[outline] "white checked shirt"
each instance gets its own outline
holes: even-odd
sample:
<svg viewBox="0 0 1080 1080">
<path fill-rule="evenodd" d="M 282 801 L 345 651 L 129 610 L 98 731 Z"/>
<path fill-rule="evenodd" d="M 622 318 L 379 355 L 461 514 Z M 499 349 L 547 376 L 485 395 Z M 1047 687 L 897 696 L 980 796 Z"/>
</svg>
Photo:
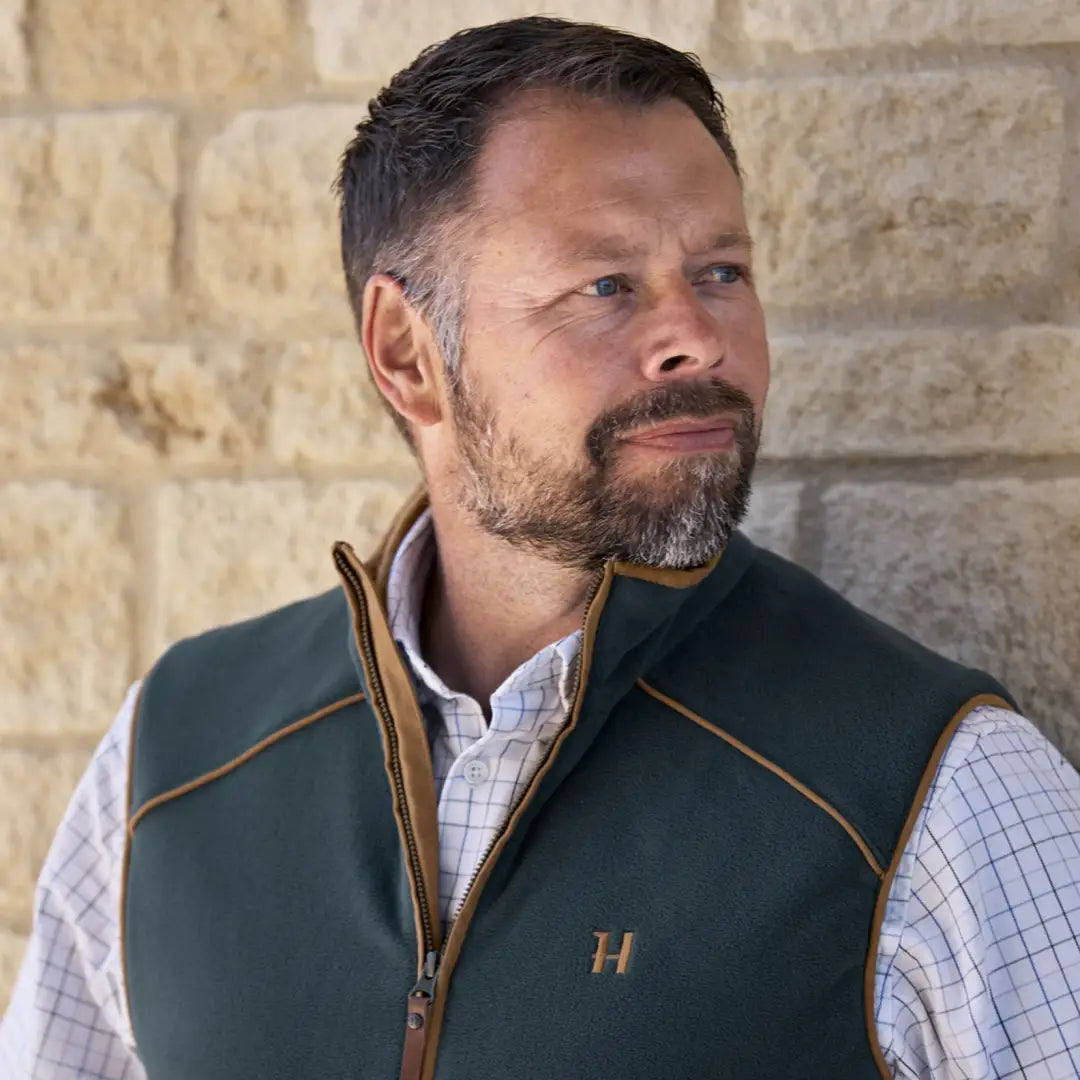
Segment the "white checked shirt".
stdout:
<svg viewBox="0 0 1080 1080">
<path fill-rule="evenodd" d="M 419 622 L 423 591 L 434 557 L 429 511 L 425 511 L 403 540 L 392 564 L 387 593 L 388 614 L 395 639 L 404 648 L 428 731 L 438 805 L 440 856 L 440 907 L 444 922 L 456 914 L 478 865 L 561 728 L 570 705 L 581 638 L 580 630 L 546 647 L 516 669 L 491 695 L 491 723 L 486 721 L 478 701 L 449 689 L 420 655 Z"/>
<path fill-rule="evenodd" d="M 1001 708 L 979 708 L 963 720 L 945 754 L 890 891 L 876 964 L 875 1019 L 879 1040 L 894 1076 L 912 1080 L 1076 1080 L 1080 1064 L 1080 776 L 1027 720 Z M 118 919 L 123 853 L 128 741 L 136 688 L 132 688 L 73 796 L 38 881 L 33 934 L 8 1011 L 0 1028 L 0 1080 L 136 1080 L 146 1077 L 134 1047 L 119 960 Z M 444 915 L 456 908 L 482 854 L 562 722 L 580 635 L 551 644 L 516 670 L 492 696 L 490 726 L 475 701 L 449 691 L 418 655 L 417 623 L 423 579 L 432 559 L 430 519 L 425 513 L 396 552 L 388 592 L 392 630 L 413 668 L 433 744 L 440 834 L 440 902 Z"/>
</svg>

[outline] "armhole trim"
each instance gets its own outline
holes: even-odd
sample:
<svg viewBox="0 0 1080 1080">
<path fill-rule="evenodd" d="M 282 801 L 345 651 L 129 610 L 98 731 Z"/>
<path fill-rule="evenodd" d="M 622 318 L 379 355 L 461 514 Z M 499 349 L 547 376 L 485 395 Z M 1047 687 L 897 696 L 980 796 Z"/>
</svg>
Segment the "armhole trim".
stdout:
<svg viewBox="0 0 1080 1080">
<path fill-rule="evenodd" d="M 1011 712 L 1015 711 L 1014 706 L 998 695 L 982 694 L 969 699 L 952 718 L 941 733 L 928 760 L 888 867 L 882 879 L 873 915 L 864 978 L 864 1011 L 872 1055 L 883 1080 L 892 1080 L 893 1075 L 886 1062 L 879 1040 L 874 1012 L 875 998 L 876 964 L 881 930 L 891 889 L 902 858 L 936 775 L 942 758 L 958 727 L 967 716 L 977 708 L 985 706 L 1001 707 Z"/>
<path fill-rule="evenodd" d="M 132 817 L 129 812 L 127 831 L 129 844 L 136 827 L 148 813 L 164 804 L 223 777 L 249 761 L 259 753 L 287 737 L 346 707 L 364 699 L 364 693 L 357 693 L 332 703 L 276 731 L 228 762 L 174 788 L 159 794 L 146 801 Z M 131 776 L 129 772 L 129 800 Z"/>
<path fill-rule="evenodd" d="M 842 827 L 852 840 L 877 878 L 882 880 L 883 870 L 866 841 L 856 828 L 831 804 L 781 767 L 754 750 L 726 731 L 697 714 L 685 706 L 650 686 L 640 677 L 636 684 L 647 693 L 715 735 L 746 756 L 778 777 L 827 814 Z"/>
<path fill-rule="evenodd" d="M 120 963 L 125 1007 L 127 1011 L 128 1026 L 134 1039 L 134 1024 L 128 987 L 127 957 L 126 948 L 126 911 L 128 876 L 131 842 L 131 831 L 126 824 L 130 820 L 133 788 L 136 728 L 140 712 L 146 681 L 144 676 L 134 703 L 128 740 L 128 754 L 125 799 L 125 833 L 122 863 L 118 922 Z"/>
</svg>

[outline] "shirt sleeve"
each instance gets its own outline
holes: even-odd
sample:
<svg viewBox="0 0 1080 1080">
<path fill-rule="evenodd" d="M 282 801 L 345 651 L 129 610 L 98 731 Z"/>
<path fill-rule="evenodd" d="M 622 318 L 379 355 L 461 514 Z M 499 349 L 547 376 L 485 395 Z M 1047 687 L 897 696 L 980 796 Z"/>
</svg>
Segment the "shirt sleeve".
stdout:
<svg viewBox="0 0 1080 1080">
<path fill-rule="evenodd" d="M 138 683 L 129 691 L 115 722 L 94 753 L 59 826 L 38 881 L 31 936 L 7 1012 L 0 1024 L 0 1076 L 7 1080 L 145 1080 L 145 1073 L 136 1055 L 126 1003 L 120 957 L 119 918 L 125 831 L 128 744 L 137 693 Z"/>
<path fill-rule="evenodd" d="M 1004 709 L 983 707 L 964 719 L 951 741 L 903 856 L 888 899 L 877 959 L 875 1013 L 881 1049 L 896 1078 L 924 1080 L 1076 1080 L 1080 1068 L 1080 775 L 1029 721 Z"/>
</svg>

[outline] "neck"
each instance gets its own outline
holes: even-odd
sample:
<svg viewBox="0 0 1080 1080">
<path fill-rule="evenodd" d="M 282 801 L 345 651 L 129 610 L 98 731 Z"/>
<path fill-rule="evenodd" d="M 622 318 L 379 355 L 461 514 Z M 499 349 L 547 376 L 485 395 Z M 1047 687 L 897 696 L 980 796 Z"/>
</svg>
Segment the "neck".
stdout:
<svg viewBox="0 0 1080 1080">
<path fill-rule="evenodd" d="M 431 506 L 436 540 L 436 555 L 425 590 L 420 633 L 424 658 L 450 688 L 475 698 L 490 719 L 490 698 L 495 689 L 521 664 L 545 646 L 579 629 L 584 617 L 585 600 L 592 578 L 586 573 L 563 568 L 481 531 L 454 506 L 432 498 Z"/>
</svg>

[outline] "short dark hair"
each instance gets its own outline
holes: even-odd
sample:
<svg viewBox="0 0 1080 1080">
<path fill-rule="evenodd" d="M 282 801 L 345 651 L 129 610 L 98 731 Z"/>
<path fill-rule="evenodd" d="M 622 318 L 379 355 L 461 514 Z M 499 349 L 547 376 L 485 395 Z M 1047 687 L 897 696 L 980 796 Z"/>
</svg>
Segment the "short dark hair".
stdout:
<svg viewBox="0 0 1080 1080">
<path fill-rule="evenodd" d="M 402 282 L 407 296 L 427 318 L 438 340 L 449 375 L 456 376 L 460 362 L 461 276 L 449 274 L 440 227 L 467 209 L 475 166 L 494 118 L 519 91 L 548 89 L 638 107 L 669 98 L 686 103 L 716 140 L 738 176 L 739 170 L 723 102 L 697 57 L 650 39 L 600 25 L 532 15 L 464 30 L 424 50 L 377 94 L 342 157 L 335 188 L 340 200 L 341 251 L 349 299 L 359 333 L 361 326 L 363 288 L 374 273 L 391 273 Z M 415 449 L 406 421 L 384 400 L 405 440 Z"/>
</svg>

